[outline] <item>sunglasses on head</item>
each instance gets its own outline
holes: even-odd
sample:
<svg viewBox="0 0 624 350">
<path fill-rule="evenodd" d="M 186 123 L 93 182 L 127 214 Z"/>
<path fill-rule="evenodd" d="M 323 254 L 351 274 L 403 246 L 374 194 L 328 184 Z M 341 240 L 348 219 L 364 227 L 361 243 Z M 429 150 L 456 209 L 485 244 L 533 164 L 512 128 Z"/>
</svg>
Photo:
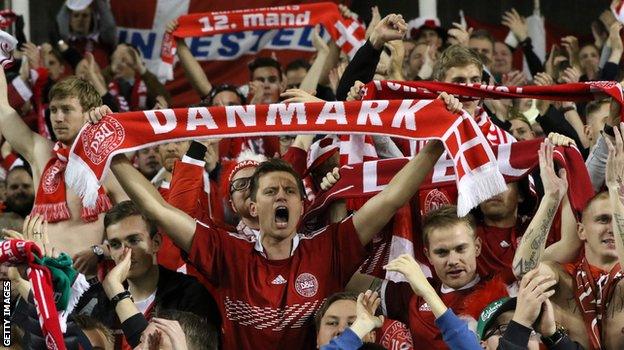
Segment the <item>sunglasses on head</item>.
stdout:
<svg viewBox="0 0 624 350">
<path fill-rule="evenodd" d="M 230 193 L 232 193 L 236 191 L 243 191 L 249 188 L 251 180 L 251 177 L 243 177 L 233 180 L 230 184 Z"/>
</svg>

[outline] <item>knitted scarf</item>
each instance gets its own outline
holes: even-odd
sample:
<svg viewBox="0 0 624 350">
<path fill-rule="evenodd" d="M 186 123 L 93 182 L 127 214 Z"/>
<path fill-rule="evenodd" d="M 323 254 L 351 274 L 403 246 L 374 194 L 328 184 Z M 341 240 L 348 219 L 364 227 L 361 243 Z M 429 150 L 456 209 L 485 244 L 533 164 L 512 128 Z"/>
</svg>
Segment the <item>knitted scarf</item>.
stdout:
<svg viewBox="0 0 624 350">
<path fill-rule="evenodd" d="M 319 193 L 307 209 L 301 221 L 304 225 L 316 215 L 323 211 L 325 207 L 336 199 L 355 198 L 364 196 L 369 197 L 379 193 L 389 183 L 392 178 L 409 160 L 408 158 L 389 159 L 365 162 L 358 164 L 341 166 L 340 179 L 330 190 Z M 506 182 L 514 182 L 529 175 L 539 164 L 538 152 L 542 139 L 536 139 L 528 141 L 524 141 L 491 146 L 497 161 L 498 167 Z M 594 194 L 590 179 L 580 152 L 574 147 L 555 147 L 554 158 L 558 165 L 566 168 L 569 192 L 568 193 L 572 207 L 578 212 L 582 211 L 588 200 L 592 198 Z M 422 184 L 421 189 L 433 189 L 455 184 L 455 174 L 448 174 L 443 177 L 433 177 L 431 182 Z"/>
<path fill-rule="evenodd" d="M 457 176 L 457 186 L 460 190 L 458 212 L 462 216 L 482 201 L 505 190 L 506 186 L 495 162 L 494 154 L 475 121 L 465 112 L 459 115 L 450 113 L 441 100 L 318 102 L 262 105 L 205 107 L 121 113 L 105 117 L 98 124 L 85 124 L 72 148 L 65 176 L 67 184 L 81 196 L 86 207 L 96 205 L 98 189 L 114 155 L 166 142 L 215 137 L 232 137 L 257 135 L 349 133 L 386 135 L 403 138 L 418 139 L 438 139 L 443 142 L 447 152 L 453 157 Z"/>
<path fill-rule="evenodd" d="M 175 52 L 175 38 L 210 36 L 220 34 L 247 31 L 280 29 L 313 26 L 317 24 L 322 24 L 331 37 L 342 50 L 352 57 L 365 41 L 365 27 L 360 23 L 351 19 L 342 17 L 336 4 L 331 2 L 314 3 L 286 6 L 201 13 L 185 15 L 178 18 L 178 28 L 171 34 L 165 34 L 161 49 L 161 59 L 166 65 L 166 75 L 172 78 L 172 68 Z"/>
<path fill-rule="evenodd" d="M 453 94 L 461 100 L 466 100 L 478 98 L 498 99 L 519 98 L 528 98 L 561 101 L 583 101 L 592 100 L 597 98 L 610 97 L 614 98 L 620 105 L 624 105 L 624 97 L 621 86 L 618 82 L 606 81 L 594 81 L 546 86 L 526 86 L 522 87 L 486 85 L 482 84 L 458 84 L 429 81 L 419 81 L 415 82 L 407 81 L 402 82 L 396 81 L 374 81 L 367 84 L 361 91 L 365 99 L 373 99 L 436 98 L 442 92 Z M 624 117 L 624 108 L 621 108 L 620 115 Z"/>
<path fill-rule="evenodd" d="M 33 242 L 20 240 L 5 240 L 0 245 L 0 264 L 4 263 L 19 264 L 29 264 L 28 275 L 31 282 L 36 306 L 43 335 L 48 349 L 54 349 L 65 350 L 65 345 L 59 321 L 59 315 L 54 300 L 52 277 L 49 269 L 45 266 L 38 264 L 36 261 L 42 257 L 41 249 Z"/>
<path fill-rule="evenodd" d="M 590 342 L 590 350 L 598 350 L 602 349 L 601 341 L 603 326 L 608 306 L 618 283 L 624 276 L 618 263 L 609 271 L 603 271 L 589 264 L 584 256 L 581 261 L 574 265 L 569 263 L 565 266 L 568 271 L 574 278 L 574 288 L 575 299 L 581 311 Z"/>
<path fill-rule="evenodd" d="M 70 212 L 67 203 L 65 182 L 63 179 L 70 150 L 59 142 L 54 145 L 53 152 L 53 156 L 48 162 L 43 170 L 37 191 L 34 205 L 30 215 L 36 214 L 43 215 L 47 221 L 52 223 L 70 219 Z M 98 189 L 95 206 L 82 208 L 81 217 L 85 222 L 91 222 L 97 220 L 99 214 L 107 211 L 112 207 L 112 203 L 102 188 Z"/>
</svg>

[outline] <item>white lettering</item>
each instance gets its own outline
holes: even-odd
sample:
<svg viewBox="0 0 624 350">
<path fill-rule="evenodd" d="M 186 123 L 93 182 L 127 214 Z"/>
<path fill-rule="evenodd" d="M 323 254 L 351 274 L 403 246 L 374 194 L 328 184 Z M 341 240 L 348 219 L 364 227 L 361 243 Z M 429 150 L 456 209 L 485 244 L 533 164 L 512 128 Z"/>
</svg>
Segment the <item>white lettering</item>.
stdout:
<svg viewBox="0 0 624 350">
<path fill-rule="evenodd" d="M 248 27 L 259 26 L 263 26 L 264 24 L 264 18 L 262 14 L 244 14 L 243 16 L 243 20 L 244 26 Z"/>
<path fill-rule="evenodd" d="M 169 132 L 175 129 L 177 125 L 176 115 L 172 109 L 162 109 L 164 110 L 159 110 L 143 111 L 153 129 L 155 134 L 160 134 Z M 165 123 L 162 125 L 158 117 L 158 114 L 162 114 L 165 119 Z"/>
<path fill-rule="evenodd" d="M 346 119 L 344 106 L 343 102 L 326 102 L 323 107 L 316 122 L 316 124 L 324 125 L 328 120 L 334 120 L 337 124 L 342 125 L 346 125 L 347 123 Z"/>
<path fill-rule="evenodd" d="M 209 129 L 217 129 L 217 126 L 215 122 L 208 109 L 204 107 L 198 108 L 188 108 L 188 117 L 187 130 L 196 130 L 198 126 L 204 126 Z"/>
<path fill-rule="evenodd" d="M 269 26 L 275 26 L 279 25 L 279 18 L 278 14 L 274 13 L 268 13 L 266 16 L 266 25 Z"/>
<path fill-rule="evenodd" d="M 400 89 L 402 85 L 402 84 L 391 82 L 387 82 L 387 85 L 389 89 L 396 91 Z"/>
<path fill-rule="evenodd" d="M 238 116 L 244 126 L 256 126 L 255 105 L 250 105 L 246 106 L 226 106 L 226 114 L 228 127 L 237 127 L 236 117 Z"/>
<path fill-rule="evenodd" d="M 398 110 L 393 118 L 392 124 L 391 126 L 395 128 L 402 128 L 403 123 L 405 123 L 405 128 L 411 130 L 416 130 L 415 115 L 418 111 L 425 106 L 431 102 L 427 100 L 420 100 L 413 104 L 414 100 L 403 100 Z"/>
<path fill-rule="evenodd" d="M 279 115 L 280 120 L 282 125 L 288 125 L 292 124 L 293 114 L 296 114 L 297 124 L 302 125 L 306 124 L 307 122 L 305 111 L 305 105 L 301 103 L 291 103 L 287 104 L 273 104 L 269 105 L 266 125 L 276 125 L 276 120 Z"/>
<path fill-rule="evenodd" d="M 366 125 L 370 119 L 370 125 L 383 125 L 380 117 L 380 113 L 384 111 L 387 107 L 390 101 L 384 100 L 379 101 L 369 100 L 364 100 L 361 105 L 356 124 L 361 125 Z"/>
<path fill-rule="evenodd" d="M 300 26 L 309 24 L 310 20 L 310 11 L 306 11 L 306 12 L 299 14 L 296 15 L 295 20 L 295 25 Z"/>
</svg>

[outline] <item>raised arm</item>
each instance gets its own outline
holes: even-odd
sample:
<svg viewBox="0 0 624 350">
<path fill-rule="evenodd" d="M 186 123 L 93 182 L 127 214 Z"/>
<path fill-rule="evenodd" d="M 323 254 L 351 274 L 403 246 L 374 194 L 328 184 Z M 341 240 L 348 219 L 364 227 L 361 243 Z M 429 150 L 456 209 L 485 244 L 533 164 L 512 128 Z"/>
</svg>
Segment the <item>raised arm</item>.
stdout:
<svg viewBox="0 0 624 350">
<path fill-rule="evenodd" d="M 616 245 L 616 249 L 620 265 L 624 267 L 624 143 L 622 139 L 624 132 L 624 123 L 620 123 L 619 128 L 614 126 L 615 140 L 615 145 L 607 138 L 607 143 L 609 150 L 609 154 L 607 160 L 606 175 L 605 179 L 609 194 L 609 199 L 611 203 L 613 212 L 613 218 L 612 222 Z"/>
<path fill-rule="evenodd" d="M 191 52 L 184 39 L 176 39 L 176 44 L 177 46 L 176 53 L 184 69 L 185 75 L 191 85 L 202 98 L 208 96 L 213 87 L 202 68 Z M 166 32 L 172 32 L 177 28 L 178 24 L 177 20 L 172 20 L 167 26 Z"/>
<path fill-rule="evenodd" d="M 187 252 L 190 250 L 193 239 L 196 224 L 193 218 L 185 213 L 170 205 L 163 199 L 156 189 L 129 161 L 122 153 L 114 157 L 111 163 L 111 170 L 129 197 L 141 210 L 147 217 L 153 220 L 164 230 L 177 246 Z"/>
<path fill-rule="evenodd" d="M 0 67 L 0 131 L 15 151 L 23 156 L 34 169 L 37 177 L 45 165 L 45 163 L 49 158 L 52 145 L 51 141 L 32 131 L 24 122 L 20 116 L 10 105 L 8 99 L 7 83 L 4 71 L 4 68 Z"/>
<path fill-rule="evenodd" d="M 553 158 L 554 146 L 547 138 L 542 144 L 539 151 L 539 156 L 540 174 L 543 184 L 545 193 L 535 214 L 522 238 L 521 242 L 516 251 L 513 262 L 513 271 L 515 276 L 520 278 L 525 274 L 536 267 L 543 259 L 543 255 L 547 236 L 561 200 L 567 189 L 567 183 L 565 169 L 561 169 L 558 177 L 555 172 Z"/>
</svg>

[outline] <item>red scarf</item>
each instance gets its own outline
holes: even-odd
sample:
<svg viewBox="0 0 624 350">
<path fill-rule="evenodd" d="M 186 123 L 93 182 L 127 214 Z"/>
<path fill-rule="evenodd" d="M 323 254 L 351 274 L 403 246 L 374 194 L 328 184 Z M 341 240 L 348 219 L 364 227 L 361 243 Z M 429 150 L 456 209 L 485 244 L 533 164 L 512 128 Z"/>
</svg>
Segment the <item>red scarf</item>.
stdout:
<svg viewBox="0 0 624 350">
<path fill-rule="evenodd" d="M 444 144 L 448 153 L 455 159 L 455 171 L 457 175 L 457 185 L 460 190 L 458 213 L 464 215 L 482 201 L 506 189 L 504 180 L 494 161 L 494 154 L 473 118 L 465 113 L 459 115 L 450 113 L 441 100 L 370 101 L 324 102 L 215 107 L 204 107 L 123 113 L 105 117 L 101 122 L 84 126 L 72 148 L 65 178 L 67 183 L 82 197 L 86 207 L 96 204 L 98 188 L 114 155 L 161 143 L 211 137 L 235 137 L 239 136 L 320 133 L 349 134 L 353 133 L 376 134 L 415 139 L 440 139 Z"/>
<path fill-rule="evenodd" d="M 621 85 L 617 82 L 607 81 L 595 81 L 547 86 L 529 86 L 519 87 L 476 84 L 458 84 L 429 81 L 419 81 L 415 82 L 407 81 L 402 82 L 396 81 L 374 81 L 367 84 L 362 90 L 365 99 L 374 99 L 435 98 L 442 92 L 446 92 L 455 95 L 462 100 L 478 98 L 500 99 L 515 98 L 527 98 L 562 101 L 585 101 L 603 97 L 613 97 L 622 107 L 624 104 L 624 98 Z M 624 107 L 619 114 L 624 117 Z"/>
<path fill-rule="evenodd" d="M 167 74 L 172 76 L 171 67 L 174 61 L 175 47 L 175 38 L 197 37 L 245 31 L 264 30 L 304 27 L 322 24 L 336 44 L 351 58 L 365 41 L 365 27 L 360 23 L 351 19 L 342 17 L 336 4 L 329 2 L 319 2 L 319 3 L 237 10 L 200 13 L 185 15 L 178 18 L 178 27 L 171 35 L 165 34 L 161 49 L 161 60 L 169 66 Z"/>
<path fill-rule="evenodd" d="M 121 94 L 119 84 L 115 78 L 109 83 L 108 88 L 109 93 L 115 98 L 121 112 L 134 111 L 143 110 L 147 108 L 147 88 L 145 82 L 141 78 L 139 74 L 136 74 L 134 78 L 134 84 L 131 91 L 130 102 Z"/>
<path fill-rule="evenodd" d="M 70 150 L 59 142 L 54 145 L 53 152 L 53 157 L 48 161 L 42 174 L 37 191 L 35 202 L 30 215 L 38 214 L 43 215 L 47 221 L 52 223 L 70 219 L 70 212 L 67 204 L 66 195 L 66 187 L 64 179 L 64 175 Z M 96 221 L 100 213 L 106 212 L 113 206 L 103 188 L 99 188 L 97 195 L 95 207 L 82 207 L 81 218 L 86 222 Z"/>
<path fill-rule="evenodd" d="M 389 183 L 392 178 L 409 160 L 405 158 L 393 158 L 343 166 L 340 171 L 341 177 L 331 190 L 319 193 L 307 209 L 302 219 L 302 223 L 312 218 L 324 209 L 328 204 L 337 199 L 346 198 L 369 197 L 378 193 Z M 542 138 L 533 140 L 517 142 L 499 145 L 493 145 L 492 149 L 497 159 L 498 167 L 507 182 L 514 182 L 529 175 L 539 164 L 538 152 Z M 586 167 L 580 152 L 574 147 L 555 147 L 554 159 L 560 166 L 565 167 L 569 184 L 568 194 L 573 208 L 580 212 L 585 206 L 588 200 L 592 198 L 594 193 Z M 446 177 L 432 178 L 432 182 L 422 184 L 421 189 L 432 189 L 450 185 L 456 183 L 455 174 Z"/>
<path fill-rule="evenodd" d="M 15 264 L 29 264 L 28 275 L 31 283 L 36 307 L 43 336 L 48 349 L 61 350 L 66 349 L 60 325 L 58 312 L 55 305 L 52 278 L 48 268 L 35 262 L 35 256 L 41 258 L 42 254 L 39 248 L 34 242 L 14 239 L 3 241 L 0 245 L 0 264 L 6 263 Z"/>
<path fill-rule="evenodd" d="M 607 272 L 590 265 L 587 261 L 585 257 L 581 261 L 575 265 L 570 264 L 566 265 L 566 269 L 574 276 L 574 287 L 575 299 L 581 311 L 590 342 L 590 350 L 599 350 L 602 348 L 601 341 L 603 326 L 603 321 L 606 317 L 606 312 L 616 286 L 621 278 L 624 276 L 618 263 L 611 270 Z"/>
</svg>

